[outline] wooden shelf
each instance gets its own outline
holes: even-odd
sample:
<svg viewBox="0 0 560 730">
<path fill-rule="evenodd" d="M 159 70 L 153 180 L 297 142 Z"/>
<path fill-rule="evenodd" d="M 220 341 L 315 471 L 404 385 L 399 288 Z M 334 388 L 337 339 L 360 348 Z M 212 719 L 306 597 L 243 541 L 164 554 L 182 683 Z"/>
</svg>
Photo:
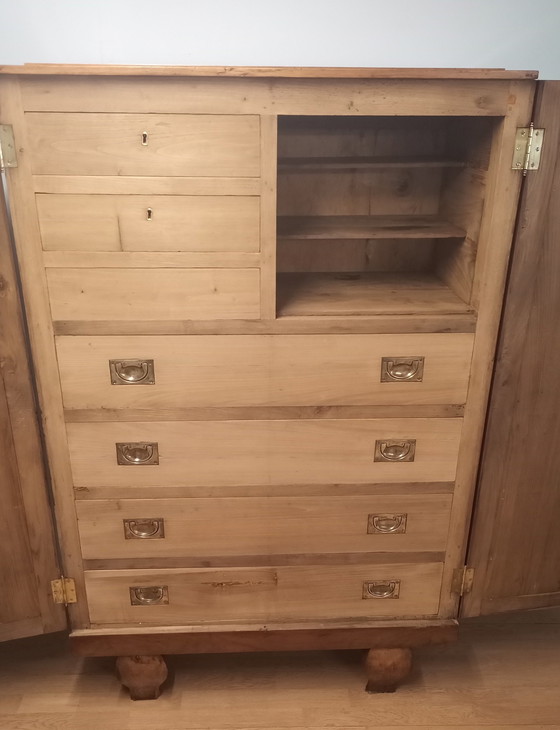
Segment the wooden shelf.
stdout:
<svg viewBox="0 0 560 730">
<path fill-rule="evenodd" d="M 348 157 L 305 157 L 283 158 L 278 160 L 278 171 L 285 172 L 343 170 L 369 170 L 393 168 L 462 168 L 466 166 L 465 162 L 447 159 L 428 157 L 412 157 L 406 158 L 384 157 Z"/>
<path fill-rule="evenodd" d="M 396 239 L 465 238 L 465 230 L 435 216 L 280 216 L 278 220 L 278 238 L 293 239 Z"/>
<path fill-rule="evenodd" d="M 363 316 L 396 314 L 401 315 L 434 315 L 471 313 L 472 309 L 458 297 L 443 283 L 432 274 L 404 273 L 351 273 L 347 274 L 315 273 L 293 274 L 278 274 L 278 316 Z"/>
</svg>

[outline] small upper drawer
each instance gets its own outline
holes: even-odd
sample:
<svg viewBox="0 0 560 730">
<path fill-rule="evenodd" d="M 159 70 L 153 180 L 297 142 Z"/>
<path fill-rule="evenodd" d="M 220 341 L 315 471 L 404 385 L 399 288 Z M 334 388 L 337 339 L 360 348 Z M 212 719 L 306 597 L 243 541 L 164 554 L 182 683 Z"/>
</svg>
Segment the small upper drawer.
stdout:
<svg viewBox="0 0 560 730">
<path fill-rule="evenodd" d="M 278 620 L 329 619 L 436 615 L 438 611 L 442 571 L 442 563 L 397 563 L 391 564 L 316 565 L 251 568 L 86 571 L 85 578 L 90 616 L 93 624 L 181 624 L 252 620 L 266 622 Z"/>
<path fill-rule="evenodd" d="M 260 121 L 257 115 L 208 115 L 73 113 L 26 113 L 34 174 L 173 176 L 223 176 L 256 177 L 260 176 Z"/>
<path fill-rule="evenodd" d="M 101 251 L 178 251 L 201 252 L 258 252 L 260 247 L 260 200 L 258 196 L 164 195 L 116 195 L 38 194 L 36 198 L 43 250 Z"/>
<path fill-rule="evenodd" d="M 103 337 L 63 336 L 57 338 L 57 350 L 65 407 L 69 409 L 215 407 L 246 406 L 389 405 L 440 405 L 465 403 L 473 341 L 472 334 L 352 335 L 268 335 L 110 336 Z M 149 380 L 121 379 L 119 388 L 112 384 L 110 362 L 119 361 L 125 371 L 129 361 L 153 361 L 154 378 Z M 152 384 L 143 388 L 135 387 L 136 382 Z"/>
<path fill-rule="evenodd" d="M 255 497 L 164 499 L 78 500 L 76 504 L 82 552 L 84 559 L 146 558 L 232 556 L 356 552 L 402 552 L 445 551 L 452 497 L 448 494 L 423 494 L 417 495 L 322 497 Z"/>
</svg>

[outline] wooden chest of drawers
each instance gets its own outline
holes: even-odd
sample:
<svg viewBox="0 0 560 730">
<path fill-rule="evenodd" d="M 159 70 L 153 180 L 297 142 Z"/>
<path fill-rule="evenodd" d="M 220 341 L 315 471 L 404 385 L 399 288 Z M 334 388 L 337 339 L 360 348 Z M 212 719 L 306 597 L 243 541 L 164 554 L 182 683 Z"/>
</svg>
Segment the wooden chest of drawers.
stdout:
<svg viewBox="0 0 560 730">
<path fill-rule="evenodd" d="M 374 72 L 361 78 L 306 78 L 304 73 L 221 77 L 187 68 L 177 74 L 23 75 L 2 78 L 2 121 L 12 124 L 21 155 L 8 181 L 66 572 L 75 580 L 78 600 L 69 606 L 74 638 L 93 643 L 96 637 L 118 637 L 135 635 L 139 654 L 159 654 L 157 635 L 184 635 L 176 651 L 189 650 L 186 634 L 307 630 L 309 647 L 338 631 L 356 630 L 348 646 L 387 647 L 406 665 L 404 643 L 384 637 L 383 630 L 428 630 L 427 641 L 447 640 L 453 632 L 458 604 L 457 571 L 462 571 L 493 354 L 520 180 L 510 163 L 516 127 L 528 123 L 534 83 L 520 73 L 468 78 L 382 78 Z"/>
</svg>

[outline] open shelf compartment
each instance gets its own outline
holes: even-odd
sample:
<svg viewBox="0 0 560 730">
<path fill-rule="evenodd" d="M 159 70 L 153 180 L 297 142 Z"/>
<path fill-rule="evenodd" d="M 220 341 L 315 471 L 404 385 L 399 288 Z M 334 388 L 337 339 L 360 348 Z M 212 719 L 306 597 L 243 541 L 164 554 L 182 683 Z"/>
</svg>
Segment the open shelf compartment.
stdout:
<svg viewBox="0 0 560 730">
<path fill-rule="evenodd" d="M 496 122 L 493 118 L 429 117 L 279 117 L 278 134 L 277 316 L 337 316 L 461 314 L 473 312 L 470 302 L 492 137 Z"/>
</svg>

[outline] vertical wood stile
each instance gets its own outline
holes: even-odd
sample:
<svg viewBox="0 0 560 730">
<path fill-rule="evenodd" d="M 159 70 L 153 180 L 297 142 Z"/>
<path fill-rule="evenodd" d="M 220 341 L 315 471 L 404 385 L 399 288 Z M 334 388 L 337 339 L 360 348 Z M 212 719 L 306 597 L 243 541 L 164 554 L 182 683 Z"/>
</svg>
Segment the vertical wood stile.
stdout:
<svg viewBox="0 0 560 730">
<path fill-rule="evenodd" d="M 275 319 L 276 315 L 276 200 L 277 178 L 277 116 L 261 115 L 261 249 L 260 289 L 261 295 L 261 319 Z"/>
</svg>

